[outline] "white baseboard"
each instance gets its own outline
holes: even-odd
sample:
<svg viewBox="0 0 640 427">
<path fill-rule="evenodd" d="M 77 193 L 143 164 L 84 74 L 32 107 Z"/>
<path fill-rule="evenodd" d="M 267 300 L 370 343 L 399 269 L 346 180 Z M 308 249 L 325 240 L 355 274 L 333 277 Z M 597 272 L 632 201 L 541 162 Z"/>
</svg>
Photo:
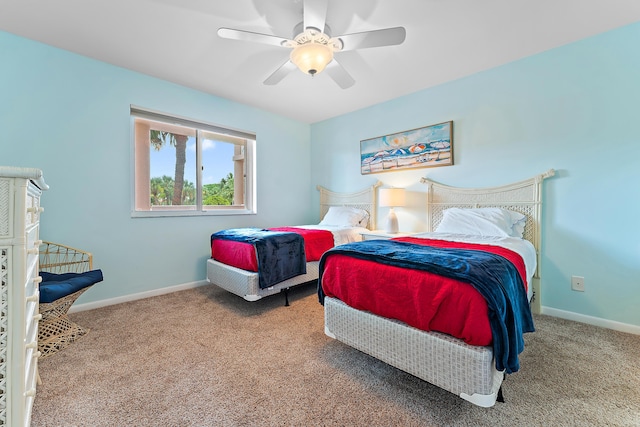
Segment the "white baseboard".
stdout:
<svg viewBox="0 0 640 427">
<path fill-rule="evenodd" d="M 151 297 L 199 287 L 211 284 L 207 280 L 203 280 L 164 288 L 113 298 L 81 304 L 75 304 L 70 308 L 69 313 L 83 311 L 112 305 L 132 301 Z"/>
<path fill-rule="evenodd" d="M 602 327 L 618 331 L 640 335 L 640 326 L 633 325 L 596 317 L 581 314 L 542 306 L 542 314 L 593 325 Z"/>
</svg>

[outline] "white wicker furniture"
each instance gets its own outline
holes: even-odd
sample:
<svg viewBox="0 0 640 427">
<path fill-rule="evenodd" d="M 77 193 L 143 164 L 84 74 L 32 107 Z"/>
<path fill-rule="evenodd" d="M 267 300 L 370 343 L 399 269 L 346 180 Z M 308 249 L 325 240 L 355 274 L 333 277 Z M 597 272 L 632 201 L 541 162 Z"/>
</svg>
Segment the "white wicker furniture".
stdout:
<svg viewBox="0 0 640 427">
<path fill-rule="evenodd" d="M 264 297 L 278 293 L 297 285 L 317 280 L 319 273 L 317 261 L 307 263 L 307 273 L 284 281 L 265 289 L 259 288 L 259 278 L 258 273 L 244 270 L 226 265 L 210 258 L 207 262 L 207 281 L 220 287 L 249 301 L 256 301 Z M 381 184 L 379 182 L 361 191 L 344 193 L 333 192 L 321 186 L 316 186 L 320 193 L 320 218 L 323 218 L 331 206 L 347 206 L 366 210 L 369 214 L 369 223 L 367 228 L 372 229 L 376 224 L 376 204 L 377 197 L 376 190 Z"/>
<path fill-rule="evenodd" d="M 479 406 L 486 407 L 493 406 L 500 395 L 503 373 L 496 370 L 491 347 L 470 346 L 462 341 L 441 333 L 421 331 L 398 321 L 355 309 L 334 298 L 325 297 L 325 333 L 359 350 L 457 395 Z M 527 216 L 524 238 L 532 242 L 539 256 L 541 239 L 540 235 L 542 191 L 542 180 L 555 174 L 551 170 L 533 178 L 505 186 L 481 189 L 462 189 L 439 184 L 425 178 L 421 182 L 428 185 L 428 231 L 433 231 L 442 219 L 442 212 L 449 207 L 500 207 L 520 212 Z M 534 275 L 534 312 L 539 306 L 540 284 L 539 271 Z"/>
<path fill-rule="evenodd" d="M 396 233 L 390 233 L 384 230 L 372 230 L 360 233 L 363 240 L 367 240 L 390 239 L 400 237 L 407 237 L 417 233 L 413 232 L 405 232 L 401 231 Z"/>
<path fill-rule="evenodd" d="M 39 292 L 38 287 L 40 279 L 38 272 L 39 221 L 43 209 L 40 205 L 42 190 L 48 189 L 41 170 L 29 168 L 0 167 L 0 382 L 0 426 L 16 427 L 29 425 L 36 391 L 38 353 L 37 344 L 37 333 L 40 316 L 38 309 Z"/>
<path fill-rule="evenodd" d="M 40 303 L 40 312 L 42 316 L 38 331 L 38 348 L 41 354 L 41 358 L 46 358 L 61 350 L 90 331 L 70 320 L 67 313 L 76 299 L 91 287 L 88 286 L 50 303 Z M 93 258 L 91 253 L 60 244 L 44 241 L 40 248 L 40 271 L 58 274 L 73 272 L 80 273 L 88 271 L 92 269 Z"/>
</svg>

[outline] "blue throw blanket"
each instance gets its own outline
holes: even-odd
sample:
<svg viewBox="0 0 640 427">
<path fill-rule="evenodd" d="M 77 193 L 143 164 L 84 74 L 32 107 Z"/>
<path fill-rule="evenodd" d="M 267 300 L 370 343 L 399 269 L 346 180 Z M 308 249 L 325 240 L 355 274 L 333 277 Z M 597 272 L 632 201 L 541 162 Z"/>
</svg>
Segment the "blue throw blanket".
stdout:
<svg viewBox="0 0 640 427">
<path fill-rule="evenodd" d="M 217 239 L 230 240 L 253 244 L 256 249 L 259 278 L 259 287 L 263 289 L 298 275 L 306 273 L 306 260 L 303 237 L 297 233 L 273 231 L 255 228 L 224 229 L 211 235 L 211 241 Z"/>
<path fill-rule="evenodd" d="M 321 283 L 326 258 L 335 253 L 395 266 L 427 271 L 471 284 L 487 301 L 489 318 L 493 339 L 493 347 L 496 369 L 512 373 L 519 370 L 518 356 L 524 348 L 523 333 L 535 331 L 524 285 L 518 271 L 512 263 L 501 256 L 488 252 L 477 250 L 446 248 L 439 248 L 389 240 L 369 240 L 364 242 L 351 243 L 335 247 L 324 254 L 320 261 L 319 270 L 318 292 L 321 304 L 324 299 Z"/>
</svg>

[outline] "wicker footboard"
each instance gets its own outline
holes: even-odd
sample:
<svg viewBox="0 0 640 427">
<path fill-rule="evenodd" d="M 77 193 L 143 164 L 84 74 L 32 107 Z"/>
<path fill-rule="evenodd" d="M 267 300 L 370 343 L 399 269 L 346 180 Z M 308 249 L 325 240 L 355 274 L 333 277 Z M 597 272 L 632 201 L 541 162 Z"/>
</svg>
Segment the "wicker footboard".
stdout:
<svg viewBox="0 0 640 427">
<path fill-rule="evenodd" d="M 401 322 L 385 318 L 349 307 L 341 301 L 334 298 L 326 297 L 324 305 L 325 309 L 325 333 L 330 336 L 380 360 L 461 397 L 479 406 L 489 407 L 494 405 L 503 379 L 503 373 L 495 369 L 492 348 L 472 346 L 448 335 L 436 332 L 425 332 L 409 326 Z"/>
<path fill-rule="evenodd" d="M 256 301 L 264 297 L 278 293 L 282 290 L 311 281 L 317 280 L 319 275 L 318 262 L 307 262 L 307 273 L 284 281 L 265 289 L 259 287 L 258 273 L 240 269 L 226 265 L 212 259 L 207 260 L 207 261 L 207 278 L 209 282 L 218 286 L 249 301 Z"/>
</svg>

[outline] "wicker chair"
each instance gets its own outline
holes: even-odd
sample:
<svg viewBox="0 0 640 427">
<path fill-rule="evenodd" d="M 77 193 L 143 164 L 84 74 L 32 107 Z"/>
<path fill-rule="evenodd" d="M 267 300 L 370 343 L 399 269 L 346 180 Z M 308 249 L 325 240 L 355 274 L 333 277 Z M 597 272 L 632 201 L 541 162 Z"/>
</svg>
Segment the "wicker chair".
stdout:
<svg viewBox="0 0 640 427">
<path fill-rule="evenodd" d="M 38 349 L 41 353 L 41 358 L 46 358 L 61 350 L 90 331 L 78 325 L 69 319 L 67 312 L 80 295 L 91 287 L 89 286 L 50 303 L 39 303 L 39 309 L 43 319 L 39 322 L 38 341 Z M 92 270 L 92 254 L 81 250 L 59 244 L 48 242 L 43 242 L 40 248 L 40 271 L 44 271 L 57 274 L 73 272 L 80 273 Z"/>
</svg>

